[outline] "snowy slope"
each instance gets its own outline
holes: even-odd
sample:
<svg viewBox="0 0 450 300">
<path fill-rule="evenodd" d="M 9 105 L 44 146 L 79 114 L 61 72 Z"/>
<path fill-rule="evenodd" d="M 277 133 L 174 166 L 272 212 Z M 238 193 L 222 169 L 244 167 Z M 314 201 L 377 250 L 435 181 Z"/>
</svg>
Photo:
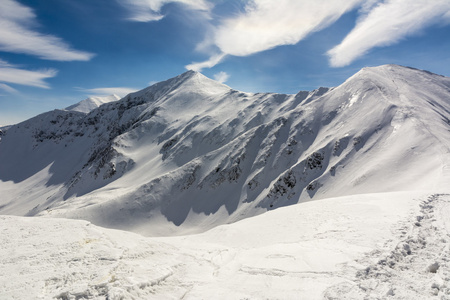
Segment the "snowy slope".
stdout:
<svg viewBox="0 0 450 300">
<path fill-rule="evenodd" d="M 200 235 L 165 238 L 146 238 L 132 233 L 101 228 L 84 221 L 60 219 L 0 216 L 0 259 L 3 271 L 0 275 L 0 299 L 310 299 L 450 299 L 449 247 L 450 243 L 450 195 L 430 195 L 409 192 L 359 195 L 308 202 L 282 208 L 229 225 L 219 226 Z"/>
<path fill-rule="evenodd" d="M 90 97 L 75 104 L 65 108 L 65 110 L 82 112 L 84 113 L 88 113 L 94 109 L 98 108 L 100 105 L 111 102 L 115 101 L 120 100 L 120 97 L 114 94 L 108 96 L 102 97 L 96 96 L 98 97 Z"/>
<path fill-rule="evenodd" d="M 314 199 L 379 192 L 426 190 L 434 192 L 447 190 L 449 170 L 450 79 L 423 71 L 392 65 L 362 69 L 340 86 L 332 89 L 323 88 L 294 95 L 250 93 L 239 92 L 192 71 L 131 94 L 121 100 L 105 104 L 87 114 L 58 110 L 41 115 L 10 128 L 0 141 L 0 193 L 0 213 L 5 214 L 63 217 L 88 220 L 100 226 L 130 230 L 148 235 L 173 235 L 204 231 L 218 225 L 233 222 L 277 208 Z"/>
</svg>

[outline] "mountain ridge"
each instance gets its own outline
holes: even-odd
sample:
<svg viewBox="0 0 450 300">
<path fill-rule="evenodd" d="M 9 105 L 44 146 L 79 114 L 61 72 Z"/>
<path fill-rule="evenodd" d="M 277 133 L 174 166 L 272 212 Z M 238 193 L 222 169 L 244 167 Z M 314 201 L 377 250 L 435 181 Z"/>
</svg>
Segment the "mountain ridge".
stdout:
<svg viewBox="0 0 450 300">
<path fill-rule="evenodd" d="M 363 193 L 439 188 L 447 174 L 449 143 L 450 105 L 447 100 L 450 93 L 450 79 L 423 71 L 392 65 L 362 69 L 339 86 L 291 95 L 267 93 L 243 93 L 214 81 L 197 72 L 191 71 L 131 94 L 118 101 L 108 103 L 88 113 L 53 111 L 11 127 L 0 142 L 0 161 L 5 162 L 0 169 L 0 190 L 12 190 L 16 184 L 29 193 L 14 192 L 0 204 L 1 213 L 25 215 L 55 216 L 86 219 L 103 226 L 131 230 L 150 235 L 176 234 L 200 231 L 225 223 L 232 222 L 280 207 L 314 199 Z M 422 173 L 410 172 L 411 168 L 420 169 Z M 160 220 L 166 220 L 167 225 L 162 229 Z"/>
</svg>

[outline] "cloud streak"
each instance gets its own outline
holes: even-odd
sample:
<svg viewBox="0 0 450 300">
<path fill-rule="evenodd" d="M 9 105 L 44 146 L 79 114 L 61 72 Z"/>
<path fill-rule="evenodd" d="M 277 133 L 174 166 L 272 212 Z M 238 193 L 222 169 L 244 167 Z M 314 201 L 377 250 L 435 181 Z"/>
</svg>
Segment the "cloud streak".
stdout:
<svg viewBox="0 0 450 300">
<path fill-rule="evenodd" d="M 10 94 L 17 94 L 18 92 L 17 90 L 3 83 L 0 83 L 0 89 L 5 91 L 9 93 Z"/>
<path fill-rule="evenodd" d="M 213 33 L 203 44 L 218 48 L 221 53 L 212 56 L 208 61 L 201 63 L 193 63 L 186 68 L 201 70 L 203 68 L 209 68 L 221 62 L 226 55 L 246 56 L 283 45 L 294 45 L 313 32 L 318 31 L 332 24 L 344 14 L 361 4 L 362 0 L 305 0 L 301 1 L 295 0 L 281 0 L 277 1 L 257 0 L 251 0 L 246 5 L 243 12 L 230 18 L 225 19 L 221 24 L 214 28 Z"/>
<path fill-rule="evenodd" d="M 246 56 L 282 45 L 292 45 L 297 43 L 312 32 L 320 30 L 332 24 L 346 12 L 352 9 L 362 1 L 358 0 L 306 0 L 302 1 L 294 0 L 267 1 L 263 0 L 252 0 L 245 8 L 245 13 L 233 18 L 228 19 L 221 25 L 217 29 L 215 33 L 214 42 L 224 53 L 237 56 Z"/>
<path fill-rule="evenodd" d="M 0 59 L 0 85 L 2 85 L 2 89 L 10 92 L 17 91 L 3 83 L 10 83 L 28 86 L 30 86 L 48 89 L 50 87 L 46 81 L 45 83 L 45 79 L 51 78 L 57 75 L 57 70 L 53 69 L 36 70 L 36 71 L 25 70 L 12 65 L 5 61 Z"/>
<path fill-rule="evenodd" d="M 209 60 L 202 62 L 195 62 L 184 67 L 189 70 L 192 70 L 200 72 L 202 69 L 207 68 L 211 68 L 223 61 L 226 56 L 226 54 L 222 53 L 218 54 L 216 54 L 211 56 Z"/>
<path fill-rule="evenodd" d="M 388 0 L 373 6 L 367 10 L 359 19 L 355 27 L 344 39 L 339 45 L 338 45 L 326 53 L 329 55 L 331 67 L 340 67 L 348 65 L 357 59 L 368 53 L 372 48 L 377 47 L 388 46 L 398 42 L 404 38 L 410 36 L 431 25 L 444 22 L 446 23 L 450 22 L 450 2 L 447 0 Z"/>
<path fill-rule="evenodd" d="M 246 56 L 284 45 L 292 45 L 296 44 L 312 33 L 319 31 L 331 25 L 345 13 L 357 9 L 360 15 L 356 25 L 341 43 L 327 52 L 331 66 L 336 67 L 346 66 L 369 52 L 372 48 L 392 45 L 403 39 L 413 35 L 430 26 L 437 24 L 450 25 L 450 0 L 444 0 L 322 0 L 281 0 L 277 1 L 259 0 L 249 0 L 241 12 L 230 17 L 223 17 L 221 22 L 212 28 L 205 40 L 199 44 L 199 49 L 213 53 L 207 61 L 190 63 L 185 68 L 200 71 L 205 68 L 211 68 L 220 63 L 229 55 L 238 56 Z"/>
<path fill-rule="evenodd" d="M 125 7 L 130 13 L 129 20 L 134 21 L 140 22 L 144 22 L 159 21 L 165 16 L 160 13 L 163 6 L 170 3 L 179 3 L 184 5 L 193 10 L 209 13 L 209 12 L 213 6 L 212 4 L 205 0 L 117 0 L 119 4 Z"/>
<path fill-rule="evenodd" d="M 32 29 L 36 24 L 36 17 L 33 11 L 28 7 L 21 4 L 14 0 L 0 0 L 0 51 L 19 53 L 37 56 L 42 59 L 60 61 L 89 61 L 95 54 L 82 51 L 74 50 L 60 38 L 55 36 L 40 33 Z"/>
</svg>

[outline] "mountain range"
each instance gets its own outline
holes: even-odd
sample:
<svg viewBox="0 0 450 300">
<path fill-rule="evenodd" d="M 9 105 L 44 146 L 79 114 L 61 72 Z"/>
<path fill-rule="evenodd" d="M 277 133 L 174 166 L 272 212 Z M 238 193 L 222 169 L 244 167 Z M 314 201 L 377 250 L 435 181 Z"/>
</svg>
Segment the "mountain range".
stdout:
<svg viewBox="0 0 450 300">
<path fill-rule="evenodd" d="M 363 69 L 337 88 L 322 88 L 309 92 L 300 92 L 294 95 L 240 92 L 191 71 L 88 111 L 84 109 L 54 110 L 13 126 L 3 135 L 0 145 L 0 188 L 3 192 L 0 213 L 31 216 L 55 216 L 89 220 L 101 226 L 130 230 L 149 235 L 180 234 L 186 232 L 200 232 L 218 225 L 237 221 L 272 209 L 315 199 L 366 193 L 444 188 L 449 175 L 450 123 L 450 79 L 427 72 L 393 65 Z M 160 227 L 163 219 L 168 221 L 164 229 Z"/>
<path fill-rule="evenodd" d="M 65 109 L 51 111 L 0 130 L 0 221 L 3 229 L 0 250 L 0 259 L 14 281 L 0 277 L 0 285 L 10 298 L 26 299 L 31 294 L 60 299 L 266 299 L 385 299 L 422 299 L 434 296 L 449 299 L 450 196 L 450 78 L 408 67 L 384 65 L 364 68 L 337 87 L 288 94 L 240 92 L 192 70 L 119 99 L 115 96 L 99 99 L 87 99 Z"/>
</svg>

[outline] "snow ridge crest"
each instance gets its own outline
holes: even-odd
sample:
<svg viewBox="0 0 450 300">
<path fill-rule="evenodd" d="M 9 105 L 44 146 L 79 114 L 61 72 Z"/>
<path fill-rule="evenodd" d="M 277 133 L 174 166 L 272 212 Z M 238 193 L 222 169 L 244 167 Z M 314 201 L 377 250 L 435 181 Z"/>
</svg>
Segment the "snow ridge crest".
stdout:
<svg viewBox="0 0 450 300">
<path fill-rule="evenodd" d="M 103 226 L 132 230 L 149 235 L 201 231 L 225 223 L 233 222 L 270 210 L 304 201 L 352 194 L 424 189 L 441 185 L 450 168 L 442 168 L 442 162 L 450 163 L 444 154 L 450 152 L 450 91 L 450 78 L 399 66 L 387 65 L 362 70 L 336 88 L 326 88 L 290 95 L 267 93 L 243 93 L 207 78 L 198 72 L 190 71 L 84 113 L 73 111 L 52 111 L 12 127 L 3 133 L 0 142 L 0 190 L 9 188 L 5 182 L 15 182 L 21 191 L 28 191 L 31 184 L 34 192 L 11 194 L 0 203 L 0 212 L 24 215 L 47 215 L 86 219 Z M 168 221 L 167 227 L 154 226 L 161 218 Z"/>
</svg>

